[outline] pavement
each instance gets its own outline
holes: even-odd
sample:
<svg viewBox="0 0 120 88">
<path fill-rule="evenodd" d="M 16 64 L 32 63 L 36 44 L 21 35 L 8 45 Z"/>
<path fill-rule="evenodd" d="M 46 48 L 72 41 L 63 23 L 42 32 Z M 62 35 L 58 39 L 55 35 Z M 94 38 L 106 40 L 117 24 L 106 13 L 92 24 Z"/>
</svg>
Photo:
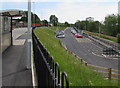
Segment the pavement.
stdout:
<svg viewBox="0 0 120 88">
<path fill-rule="evenodd" d="M 66 45 L 67 49 L 71 51 L 84 60 L 89 64 L 90 64 L 94 65 L 108 68 L 110 67 L 114 69 L 118 69 L 118 67 L 119 59 L 104 58 L 106 57 L 102 56 L 102 52 L 103 48 L 87 38 L 84 37 L 83 39 L 76 39 L 74 35 L 72 33 L 71 35 L 70 29 L 72 28 L 68 28 L 65 32 L 65 38 L 62 38 L 61 41 Z"/>
<path fill-rule="evenodd" d="M 28 87 L 32 88 L 32 72 L 29 68 L 29 70 L 26 69 L 27 57 L 27 41 L 26 43 L 27 34 L 26 36 L 27 28 L 20 28 L 18 29 L 14 29 L 13 32 L 13 46 L 10 46 L 4 53 L 3 51 L 2 58 L 2 83 L 3 87 L 19 87 L 17 86 L 24 87 Z"/>
</svg>

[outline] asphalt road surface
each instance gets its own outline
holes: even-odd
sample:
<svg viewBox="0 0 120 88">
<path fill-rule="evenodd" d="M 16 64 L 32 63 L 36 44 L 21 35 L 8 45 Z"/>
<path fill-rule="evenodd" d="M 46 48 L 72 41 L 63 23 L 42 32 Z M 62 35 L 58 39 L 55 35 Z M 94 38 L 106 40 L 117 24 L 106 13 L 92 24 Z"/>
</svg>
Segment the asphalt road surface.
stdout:
<svg viewBox="0 0 120 88">
<path fill-rule="evenodd" d="M 78 56 L 80 57 L 88 63 L 94 65 L 108 68 L 110 67 L 114 69 L 118 69 L 118 59 L 106 58 L 103 56 L 102 55 L 102 49 L 103 51 L 102 47 L 101 47 L 97 45 L 92 41 L 87 38 L 76 38 L 73 34 L 72 35 L 70 30 L 73 28 L 69 28 L 65 30 L 65 38 L 61 38 L 61 41 L 66 45 L 67 49 L 68 49 L 74 53 Z"/>
</svg>

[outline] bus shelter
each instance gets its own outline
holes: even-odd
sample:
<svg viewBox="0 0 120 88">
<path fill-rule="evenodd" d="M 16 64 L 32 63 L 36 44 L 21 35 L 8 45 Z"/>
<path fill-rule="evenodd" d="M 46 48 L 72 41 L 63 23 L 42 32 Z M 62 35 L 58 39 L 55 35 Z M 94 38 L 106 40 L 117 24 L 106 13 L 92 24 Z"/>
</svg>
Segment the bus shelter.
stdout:
<svg viewBox="0 0 120 88">
<path fill-rule="evenodd" d="M 24 11 L 20 10 L 3 10 L 1 11 L 0 12 L 0 23 L 1 37 L 0 35 L 1 43 L 2 53 L 9 47 L 13 45 L 13 41 L 12 34 L 13 27 L 12 23 L 13 17 L 20 17 L 25 16 L 25 15 Z"/>
</svg>

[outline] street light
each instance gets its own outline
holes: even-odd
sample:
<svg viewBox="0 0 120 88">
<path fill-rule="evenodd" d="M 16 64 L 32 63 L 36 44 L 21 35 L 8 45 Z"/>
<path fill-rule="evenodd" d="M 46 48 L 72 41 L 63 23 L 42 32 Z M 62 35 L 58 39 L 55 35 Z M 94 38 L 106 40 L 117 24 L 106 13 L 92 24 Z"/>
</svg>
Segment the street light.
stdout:
<svg viewBox="0 0 120 88">
<path fill-rule="evenodd" d="M 28 0 L 28 26 L 27 37 L 28 35 L 27 40 L 27 69 L 31 69 L 31 65 L 32 51 L 32 35 L 31 22 L 31 0 Z"/>
<path fill-rule="evenodd" d="M 34 14 L 33 16 L 34 20 L 33 18 L 34 27 L 36 22 L 34 21 L 36 20 L 35 17 L 35 2 L 33 2 L 33 13 L 34 11 L 33 15 Z"/>
</svg>

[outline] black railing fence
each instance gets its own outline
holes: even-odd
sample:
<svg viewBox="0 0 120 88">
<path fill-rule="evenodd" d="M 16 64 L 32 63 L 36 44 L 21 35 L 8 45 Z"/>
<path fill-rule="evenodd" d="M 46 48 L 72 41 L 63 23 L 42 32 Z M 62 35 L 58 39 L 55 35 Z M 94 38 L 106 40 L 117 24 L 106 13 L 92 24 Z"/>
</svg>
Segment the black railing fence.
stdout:
<svg viewBox="0 0 120 88">
<path fill-rule="evenodd" d="M 52 58 L 46 49 L 42 44 L 34 33 L 34 31 L 32 31 L 33 48 L 34 62 L 36 70 L 37 83 L 38 87 L 51 88 L 69 88 L 69 81 L 66 73 L 64 72 L 63 71 L 61 75 L 60 73 L 60 67 L 58 63 L 56 62 L 55 64 L 53 57 Z"/>
</svg>

